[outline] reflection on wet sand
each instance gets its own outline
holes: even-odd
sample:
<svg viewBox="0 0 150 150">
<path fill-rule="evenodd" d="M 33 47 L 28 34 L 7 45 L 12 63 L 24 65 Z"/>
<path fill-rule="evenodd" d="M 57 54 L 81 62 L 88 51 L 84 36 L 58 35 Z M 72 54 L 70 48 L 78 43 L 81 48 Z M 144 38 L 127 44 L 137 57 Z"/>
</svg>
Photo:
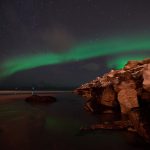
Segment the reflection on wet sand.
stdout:
<svg viewBox="0 0 150 150">
<path fill-rule="evenodd" d="M 98 123 L 99 121 L 103 121 L 108 120 L 112 121 L 121 116 L 115 116 L 111 114 L 105 114 L 100 116 L 94 115 L 94 116 L 88 113 L 83 111 L 81 105 L 83 104 L 80 98 L 71 94 L 67 94 L 61 93 L 56 95 L 58 102 L 48 105 L 31 105 L 25 102 L 22 96 L 20 100 L 6 101 L 0 104 L 0 150 L 34 150 L 32 149 L 41 150 L 41 149 L 48 150 L 60 150 L 64 149 L 77 150 L 75 149 L 81 150 L 85 149 L 90 150 L 92 149 L 97 150 L 116 149 L 122 146 L 122 150 L 127 150 L 125 149 L 133 150 L 137 148 L 136 146 L 138 145 L 139 150 L 149 149 L 150 147 L 145 146 L 145 143 L 141 141 L 139 137 L 135 134 L 128 134 L 123 131 L 109 131 L 109 132 L 101 130 L 97 132 L 81 133 L 79 129 L 82 126 L 92 124 L 93 122 Z M 136 138 L 137 139 L 142 142 L 136 142 Z"/>
<path fill-rule="evenodd" d="M 10 149 L 19 150 L 26 149 L 30 149 L 31 144 L 30 141 L 39 142 L 41 142 L 37 140 L 40 140 L 42 135 L 42 134 L 41 133 L 44 132 L 45 116 L 44 118 L 45 114 L 43 112 L 39 112 L 35 111 L 31 113 L 32 112 L 20 111 L 22 110 L 14 112 L 7 113 L 7 115 L 4 115 L 4 119 L 0 121 L 0 127 L 1 131 L 0 136 L 1 145 L 2 149 Z M 36 134 L 38 134 L 39 138 L 35 138 Z M 39 136 L 40 134 L 41 134 L 41 136 Z M 2 116 L 1 117 L 2 119 Z"/>
</svg>

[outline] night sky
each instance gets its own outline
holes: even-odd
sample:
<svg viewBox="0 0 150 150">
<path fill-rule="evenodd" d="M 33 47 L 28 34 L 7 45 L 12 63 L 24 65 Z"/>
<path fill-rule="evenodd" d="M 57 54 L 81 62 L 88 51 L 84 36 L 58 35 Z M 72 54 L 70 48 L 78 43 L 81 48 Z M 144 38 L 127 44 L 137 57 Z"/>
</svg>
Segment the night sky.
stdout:
<svg viewBox="0 0 150 150">
<path fill-rule="evenodd" d="M 80 85 L 80 84 L 91 80 L 113 68 L 120 68 L 130 59 L 142 59 L 150 56 L 150 0 L 0 0 L 0 71 L 0 89 L 28 88 L 35 87 L 38 89 L 70 89 Z"/>
</svg>

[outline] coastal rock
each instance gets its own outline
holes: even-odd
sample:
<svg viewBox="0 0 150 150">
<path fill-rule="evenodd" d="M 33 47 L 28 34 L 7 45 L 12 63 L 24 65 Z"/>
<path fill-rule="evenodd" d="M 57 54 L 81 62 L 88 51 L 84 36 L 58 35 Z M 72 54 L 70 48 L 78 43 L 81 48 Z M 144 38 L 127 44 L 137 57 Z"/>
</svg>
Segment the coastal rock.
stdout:
<svg viewBox="0 0 150 150">
<path fill-rule="evenodd" d="M 142 61 L 130 61 L 125 65 L 123 69 L 117 70 L 112 70 L 101 77 L 98 77 L 90 82 L 82 85 L 74 91 L 77 94 L 82 96 L 86 101 L 86 105 L 89 111 L 94 112 L 95 112 L 95 108 L 100 109 L 105 106 L 108 106 L 113 109 L 117 104 L 120 109 L 120 113 L 122 114 L 122 119 L 118 122 L 119 121 L 109 122 L 105 122 L 97 124 L 91 125 L 91 126 L 87 128 L 81 128 L 81 130 L 85 130 L 110 129 L 126 129 L 129 131 L 135 131 L 148 142 L 150 142 L 150 124 L 147 120 L 143 120 L 143 116 L 145 116 L 148 114 L 141 115 L 141 110 L 149 109 L 143 106 L 147 106 L 148 102 L 150 105 L 150 57 L 149 59 L 145 59 Z"/>
<path fill-rule="evenodd" d="M 98 102 L 99 100 L 99 104 L 100 102 L 101 104 L 109 107 L 113 107 L 115 104 L 116 95 L 114 91 L 111 86 L 108 86 L 107 89 L 106 87 L 102 93 L 101 97 L 99 97 Z"/>
<path fill-rule="evenodd" d="M 51 96 L 41 96 L 37 95 L 33 95 L 31 96 L 26 98 L 25 101 L 31 103 L 36 103 L 34 104 L 39 103 L 51 103 L 56 101 L 56 98 Z"/>
<path fill-rule="evenodd" d="M 128 63 L 124 66 L 124 70 L 126 70 L 134 68 L 137 66 L 142 64 L 142 62 L 141 61 L 131 60 L 133 61 L 128 61 Z"/>
<path fill-rule="evenodd" d="M 143 79 L 144 79 L 143 83 L 143 87 L 146 91 L 150 92 L 150 64 L 148 64 L 144 67 L 143 72 Z"/>
<path fill-rule="evenodd" d="M 91 81 L 88 83 L 82 84 L 79 88 L 75 89 L 75 93 L 82 96 L 86 101 L 89 105 L 90 101 L 95 102 L 95 105 L 99 105 L 99 108 L 104 106 L 103 105 L 112 107 L 116 107 L 115 102 L 120 102 L 118 103 L 119 105 L 122 113 L 128 113 L 130 109 L 134 108 L 135 107 L 139 107 L 139 100 L 138 98 L 145 100 L 150 100 L 150 57 L 149 59 L 145 59 L 142 61 L 138 61 L 134 60 L 130 61 L 125 65 L 123 69 L 117 70 L 112 70 L 101 77 L 97 77 L 96 79 Z"/>
<path fill-rule="evenodd" d="M 120 105 L 121 111 L 121 113 L 126 114 L 133 108 L 139 107 L 138 101 L 137 98 L 137 91 L 135 89 L 129 88 L 124 88 L 126 89 L 122 89 L 118 94 L 118 100 Z"/>
</svg>

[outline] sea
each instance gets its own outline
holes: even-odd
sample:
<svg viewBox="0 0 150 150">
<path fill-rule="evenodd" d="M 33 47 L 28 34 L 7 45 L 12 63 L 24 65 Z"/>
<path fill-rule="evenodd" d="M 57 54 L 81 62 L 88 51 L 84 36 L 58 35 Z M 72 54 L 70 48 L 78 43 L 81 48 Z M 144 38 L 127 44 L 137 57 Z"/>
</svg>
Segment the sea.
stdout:
<svg viewBox="0 0 150 150">
<path fill-rule="evenodd" d="M 120 131 L 114 130 L 107 130 L 85 131 L 81 131 L 80 128 L 90 126 L 90 125 L 104 121 L 109 121 L 117 119 L 119 117 L 115 114 L 92 114 L 88 112 L 83 109 L 84 101 L 81 97 L 69 91 L 55 91 L 40 93 L 50 95 L 56 97 L 57 101 L 53 103 L 49 104 L 30 104 L 25 101 L 26 96 L 27 92 L 18 93 L 14 92 L 1 92 L 0 95 L 0 150 L 85 150 L 146 150 L 150 150 L 150 145 L 146 142 L 134 132 L 132 132 L 121 130 Z"/>
</svg>

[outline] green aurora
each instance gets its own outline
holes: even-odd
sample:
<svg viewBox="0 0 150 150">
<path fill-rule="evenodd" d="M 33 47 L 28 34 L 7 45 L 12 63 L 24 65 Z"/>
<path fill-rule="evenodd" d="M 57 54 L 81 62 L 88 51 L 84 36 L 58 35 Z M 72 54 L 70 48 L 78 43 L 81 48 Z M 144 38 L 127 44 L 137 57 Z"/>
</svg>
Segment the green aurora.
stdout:
<svg viewBox="0 0 150 150">
<path fill-rule="evenodd" d="M 1 67 L 3 70 L 1 77 L 7 77 L 11 75 L 20 71 L 21 71 L 38 67 L 47 65 L 51 65 L 65 63 L 84 60 L 97 57 L 108 56 L 106 55 L 112 56 L 112 58 L 117 54 L 122 54 L 134 51 L 140 52 L 145 51 L 150 51 L 150 36 L 129 36 L 121 37 L 109 38 L 101 40 L 99 40 L 95 42 L 85 42 L 77 44 L 74 47 L 63 53 L 51 53 L 53 52 L 45 53 L 31 54 L 25 55 L 22 57 L 10 58 L 6 61 L 1 64 Z M 128 60 L 132 58 L 127 56 L 125 59 L 120 59 L 112 60 L 107 63 L 108 67 L 112 67 L 115 66 L 115 62 L 116 64 L 120 64 L 116 67 L 119 68 Z M 142 59 L 146 56 L 145 55 L 142 55 L 138 56 L 138 59 Z"/>
<path fill-rule="evenodd" d="M 135 56 L 131 55 L 127 55 L 123 57 L 120 56 L 119 58 L 115 58 L 111 60 L 109 60 L 108 64 L 107 62 L 107 67 L 113 69 L 120 69 L 124 67 L 124 66 L 128 61 L 129 60 L 142 60 L 148 57 L 149 56 L 143 54 L 141 55 L 137 56 L 139 55 Z"/>
</svg>

